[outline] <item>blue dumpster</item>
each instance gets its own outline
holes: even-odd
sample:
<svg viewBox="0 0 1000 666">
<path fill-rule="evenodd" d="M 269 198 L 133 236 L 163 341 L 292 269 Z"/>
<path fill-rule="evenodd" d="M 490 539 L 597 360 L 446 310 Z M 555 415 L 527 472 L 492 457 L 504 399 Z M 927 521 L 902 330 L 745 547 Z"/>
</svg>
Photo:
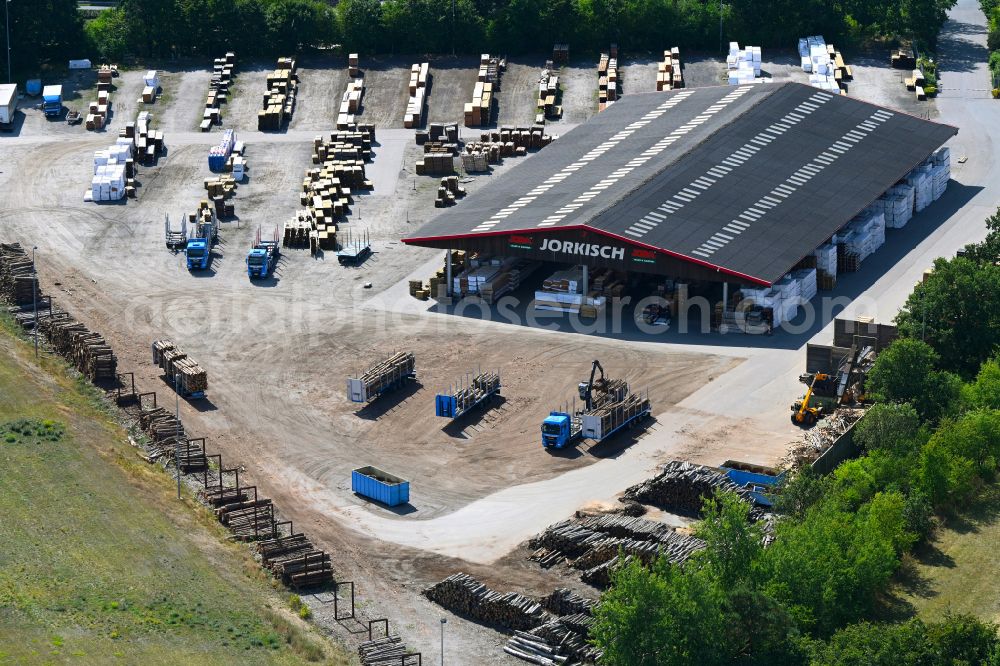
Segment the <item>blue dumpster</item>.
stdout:
<svg viewBox="0 0 1000 666">
<path fill-rule="evenodd" d="M 366 466 L 352 471 L 352 491 L 360 495 L 377 501 L 390 506 L 395 506 L 409 502 L 409 482 L 372 466 Z"/>
</svg>

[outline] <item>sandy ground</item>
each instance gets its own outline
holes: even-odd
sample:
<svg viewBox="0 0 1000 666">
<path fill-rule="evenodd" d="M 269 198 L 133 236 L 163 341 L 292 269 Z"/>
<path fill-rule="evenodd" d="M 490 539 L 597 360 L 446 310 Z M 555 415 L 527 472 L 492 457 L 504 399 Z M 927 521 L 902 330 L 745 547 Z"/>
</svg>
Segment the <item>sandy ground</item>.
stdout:
<svg viewBox="0 0 1000 666">
<path fill-rule="evenodd" d="M 502 78 L 498 97 L 499 111 L 499 125 L 528 126 L 534 123 L 537 107 L 538 80 L 545 62 L 544 56 L 519 60 L 509 60 L 507 69 Z"/>
<path fill-rule="evenodd" d="M 14 169 L 0 169 L 0 239 L 38 245 L 43 289 L 112 342 L 124 369 L 135 370 L 142 388 L 170 394 L 148 357 L 151 340 L 170 336 L 210 370 L 209 399 L 181 406 L 185 424 L 245 472 L 303 530 L 334 553 L 340 577 L 356 581 L 368 617 L 389 616 L 410 644 L 436 659 L 440 611 L 417 594 L 420 588 L 463 569 L 497 586 L 541 595 L 558 585 L 580 586 L 574 576 L 537 568 L 515 547 L 528 535 L 594 501 L 606 501 L 665 458 L 678 457 L 717 464 L 729 458 L 772 464 L 795 433 L 787 421 L 787 402 L 798 389 L 799 343 L 746 348 L 712 337 L 674 344 L 635 342 L 610 336 L 564 334 L 437 314 L 405 296 L 405 278 L 428 276 L 441 253 L 399 243 L 436 213 L 432 206 L 437 180 L 412 173 L 421 152 L 401 125 L 409 56 L 361 63 L 368 80 L 363 118 L 380 126 L 375 161 L 366 167 L 376 192 L 358 196 L 347 229 L 370 232 L 376 253 L 361 269 L 349 269 L 299 250 L 284 251 L 275 279 L 251 284 L 244 274 L 243 257 L 257 228 L 278 225 L 295 211 L 313 135 L 331 127 L 346 75 L 345 63 L 302 60 L 300 104 L 287 132 L 257 134 L 256 115 L 270 63 L 237 63 L 236 94 L 224 111 L 225 126 L 239 129 L 248 146 L 250 181 L 240 186 L 235 202 L 239 221 L 225 224 L 210 270 L 191 275 L 162 244 L 162 219 L 192 209 L 203 195 L 207 149 L 218 138 L 195 131 L 210 73 L 193 65 L 161 68 L 165 96 L 150 108 L 170 150 L 157 168 L 140 170 L 140 197 L 123 205 L 84 204 L 80 197 L 90 178 L 90 155 L 135 114 L 142 72 L 125 72 L 113 97 L 118 111 L 109 131 L 97 134 L 47 121 L 37 109 L 25 109 L 14 138 L 0 137 L 0 149 Z M 600 358 L 610 376 L 625 376 L 636 389 L 649 389 L 656 418 L 651 428 L 605 445 L 551 456 L 539 446 L 538 425 L 549 409 L 570 398 L 593 358 Z M 417 382 L 363 409 L 345 399 L 345 377 L 395 349 L 412 349 L 417 357 Z M 504 400 L 453 425 L 433 416 L 433 395 L 479 367 L 502 371 Z M 458 122 L 476 79 L 475 58 L 433 58 L 428 120 Z M 396 512 L 364 502 L 349 491 L 349 470 L 371 463 L 412 480 L 412 505 Z M 549 131 L 583 121 L 596 112 L 596 60 L 562 68 L 564 120 Z M 503 663 L 500 635 L 449 615 L 448 654 L 470 663 Z M 915 103 L 892 87 L 896 73 L 874 60 L 858 62 L 852 94 L 920 113 L 934 104 Z M 534 107 L 533 92 L 541 64 L 527 59 L 510 65 L 501 98 L 501 122 L 513 124 Z M 720 84 L 723 66 L 717 58 L 690 57 L 684 70 L 689 85 Z M 625 61 L 625 94 L 654 88 L 656 59 Z M 879 286 L 891 307 L 916 277 L 906 274 Z M 92 81 L 78 75 L 66 106 L 89 95 Z M 806 77 L 785 59 L 767 65 L 775 76 Z M 335 627 L 323 597 L 316 597 L 317 617 Z M 480 176 L 463 185 L 473 194 L 495 176 Z M 508 158 L 495 175 L 521 162 Z"/>
</svg>

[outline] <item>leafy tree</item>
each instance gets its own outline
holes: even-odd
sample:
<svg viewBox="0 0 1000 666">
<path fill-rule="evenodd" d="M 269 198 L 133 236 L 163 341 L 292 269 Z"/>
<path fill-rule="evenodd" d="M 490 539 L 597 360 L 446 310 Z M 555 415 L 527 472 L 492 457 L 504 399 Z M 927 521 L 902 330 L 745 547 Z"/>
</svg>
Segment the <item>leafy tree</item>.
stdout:
<svg viewBox="0 0 1000 666">
<path fill-rule="evenodd" d="M 956 666 L 967 664 L 986 664 L 997 657 L 1000 646 L 1000 639 L 997 625 L 983 621 L 971 615 L 948 613 L 942 622 L 928 624 L 927 635 L 941 663 Z"/>
<path fill-rule="evenodd" d="M 973 407 L 993 410 L 1000 409 L 1000 360 L 993 358 L 984 363 L 980 368 L 975 380 L 966 386 L 963 395 L 967 403 Z"/>
<path fill-rule="evenodd" d="M 804 466 L 798 470 L 790 473 L 780 488 L 774 503 L 774 507 L 777 512 L 801 520 L 809 509 L 813 506 L 828 492 L 831 478 L 819 475 L 809 466 Z"/>
<path fill-rule="evenodd" d="M 883 403 L 872 406 L 854 428 L 855 441 L 866 450 L 884 449 L 897 453 L 903 454 L 914 451 L 921 443 L 918 437 L 921 426 L 920 418 L 911 404 Z"/>
<path fill-rule="evenodd" d="M 922 450 L 917 477 L 917 482 L 921 491 L 936 508 L 955 504 L 970 496 L 976 485 L 976 477 L 975 462 L 949 450 L 942 441 L 931 440 Z"/>
<path fill-rule="evenodd" d="M 613 574 L 611 588 L 604 594 L 595 614 L 591 635 L 596 645 L 604 651 L 603 663 L 609 666 L 666 666 L 698 663 L 706 666 L 727 663 L 732 649 L 721 639 L 727 635 L 730 623 L 723 609 L 724 596 L 712 577 L 704 570 L 685 571 L 661 558 L 649 569 L 634 560 Z"/>
<path fill-rule="evenodd" d="M 763 529 L 750 521 L 750 505 L 731 492 L 723 492 L 712 498 L 706 498 L 702 509 L 703 520 L 698 523 L 694 534 L 706 542 L 707 548 L 696 555 L 696 565 L 707 567 L 723 586 L 734 585 L 753 575 L 752 571 L 763 550 Z"/>
<path fill-rule="evenodd" d="M 128 49 L 128 28 L 126 14 L 121 8 L 114 8 L 100 12 L 99 16 L 86 24 L 85 31 L 92 52 L 97 54 L 102 61 L 116 61 L 122 58 Z"/>
<path fill-rule="evenodd" d="M 379 39 L 382 17 L 382 3 L 378 0 L 344 0 L 337 5 L 337 12 L 345 46 L 348 50 L 363 53 L 373 53 L 381 49 L 387 49 L 390 45 Z"/>
<path fill-rule="evenodd" d="M 975 463 L 979 475 L 987 475 L 996 470 L 1000 454 L 1000 411 L 992 410 L 975 410 L 964 415 L 957 419 L 945 421 L 931 438 L 931 443 Z"/>
<path fill-rule="evenodd" d="M 945 414 L 958 397 L 961 389 L 960 381 L 952 374 L 934 369 L 940 359 L 937 353 L 929 344 L 914 339 L 902 338 L 897 340 L 879 354 L 869 374 L 867 389 L 879 402 L 910 403 L 923 419 L 935 420 Z"/>
<path fill-rule="evenodd" d="M 981 263 L 962 256 L 950 260 L 940 259 L 935 261 L 933 272 L 921 283 L 916 286 L 896 319 L 901 334 L 909 338 L 925 340 L 939 355 L 941 368 L 970 378 L 978 370 L 981 364 L 995 354 L 1000 343 L 1000 267 L 991 263 Z"/>
<path fill-rule="evenodd" d="M 861 622 L 837 631 L 828 642 L 817 641 L 811 644 L 810 666 L 897 666 L 901 664 L 932 664 L 932 652 L 924 624 L 918 619 L 898 624 Z"/>
<path fill-rule="evenodd" d="M 25 1 L 15 0 L 8 3 L 5 11 L 0 13 L 0 24 L 9 19 L 9 25 L 4 25 L 4 35 L 10 37 L 10 52 L 4 51 L 2 80 L 6 81 L 6 72 L 9 56 L 14 79 L 31 78 L 38 73 L 38 68 L 45 63 L 61 62 L 76 55 L 84 42 L 83 22 L 75 0 L 33 0 Z"/>
</svg>

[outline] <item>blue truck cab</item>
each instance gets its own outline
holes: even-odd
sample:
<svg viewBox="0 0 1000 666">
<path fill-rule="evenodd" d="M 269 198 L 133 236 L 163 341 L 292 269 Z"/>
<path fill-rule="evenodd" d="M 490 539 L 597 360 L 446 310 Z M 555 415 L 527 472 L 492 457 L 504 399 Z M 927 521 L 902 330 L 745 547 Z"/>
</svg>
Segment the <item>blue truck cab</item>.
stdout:
<svg viewBox="0 0 1000 666">
<path fill-rule="evenodd" d="M 44 87 L 42 92 L 43 102 L 42 106 L 45 116 L 50 117 L 59 117 L 62 113 L 62 85 L 50 85 Z"/>
<path fill-rule="evenodd" d="M 543 422 L 541 427 L 542 437 L 542 443 L 545 448 L 552 448 L 561 449 L 574 440 L 579 434 L 579 429 L 574 436 L 573 420 L 567 413 L 553 411 Z"/>
<path fill-rule="evenodd" d="M 203 238 L 188 239 L 185 250 L 188 270 L 202 270 L 207 268 L 210 261 L 211 254 L 209 245 L 207 240 Z"/>
<path fill-rule="evenodd" d="M 277 259 L 278 249 L 276 245 L 262 244 L 252 248 L 249 252 L 246 258 L 247 271 L 249 279 L 268 277 L 272 272 Z"/>
</svg>

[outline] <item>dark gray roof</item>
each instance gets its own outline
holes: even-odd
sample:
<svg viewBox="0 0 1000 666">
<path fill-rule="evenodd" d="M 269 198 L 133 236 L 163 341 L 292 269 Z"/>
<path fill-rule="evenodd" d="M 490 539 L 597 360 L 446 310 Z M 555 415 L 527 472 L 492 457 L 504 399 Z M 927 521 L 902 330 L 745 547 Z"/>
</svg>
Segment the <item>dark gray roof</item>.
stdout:
<svg viewBox="0 0 1000 666">
<path fill-rule="evenodd" d="M 584 228 L 758 282 L 774 282 L 958 131 L 954 128 L 796 83 L 758 84 L 730 87 L 716 87 L 629 95 L 423 227 L 408 243 L 520 231 L 540 234 L 553 229 Z"/>
</svg>

